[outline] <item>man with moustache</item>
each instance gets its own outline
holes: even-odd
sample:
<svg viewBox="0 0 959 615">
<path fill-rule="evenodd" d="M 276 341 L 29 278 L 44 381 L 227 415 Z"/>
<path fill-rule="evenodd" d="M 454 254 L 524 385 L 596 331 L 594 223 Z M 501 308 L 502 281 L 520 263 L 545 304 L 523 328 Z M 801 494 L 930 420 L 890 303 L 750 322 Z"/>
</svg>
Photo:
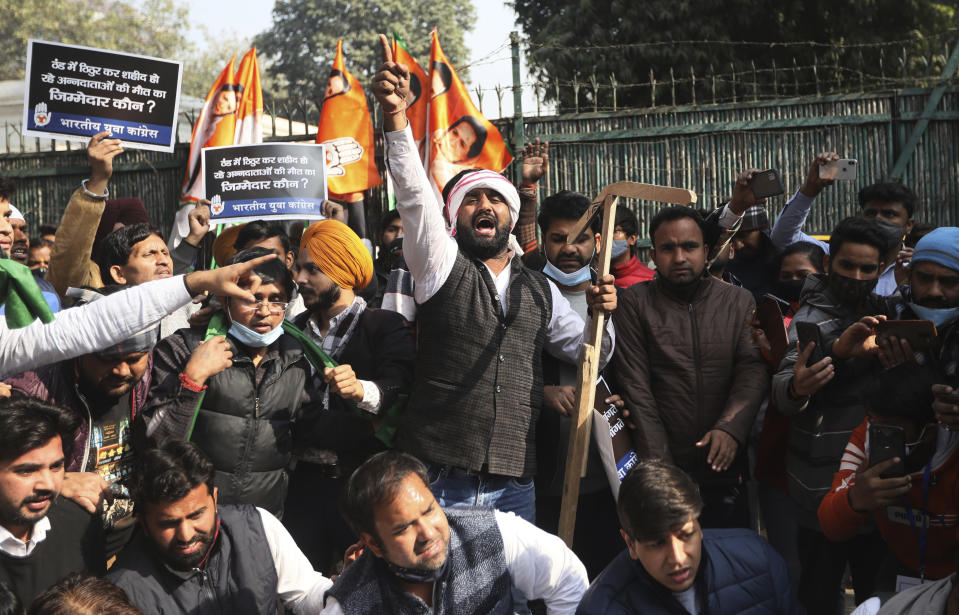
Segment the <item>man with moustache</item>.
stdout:
<svg viewBox="0 0 959 615">
<path fill-rule="evenodd" d="M 63 577 L 74 572 L 104 573 L 105 568 L 101 522 L 69 499 L 59 498 L 64 478 L 64 468 L 79 421 L 73 414 L 33 399 L 16 396 L 0 400 L 0 581 L 12 587 L 23 604 L 30 604 L 34 598 Z"/>
<path fill-rule="evenodd" d="M 248 505 L 225 505 L 218 503 L 218 491 L 214 483 L 214 465 L 195 443 L 174 441 L 144 453 L 138 463 L 134 493 L 141 532 L 119 556 L 106 578 L 122 589 L 133 604 L 144 613 L 183 614 L 228 613 L 236 615 L 276 615 L 280 601 L 287 612 L 316 613 L 320 611 L 323 594 L 331 585 L 330 580 L 313 570 L 281 523 L 267 511 Z"/>
<path fill-rule="evenodd" d="M 373 262 L 361 239 L 345 224 L 332 220 L 322 220 L 308 227 L 302 237 L 296 264 L 296 281 L 307 311 L 293 322 L 340 365 L 317 374 L 314 369 L 308 387 L 312 401 L 297 418 L 294 431 L 296 465 L 291 474 L 284 523 L 317 569 L 330 570 L 355 538 L 338 510 L 339 494 L 349 475 L 369 456 L 385 448 L 385 443 L 374 435 L 374 422 L 390 422 L 394 418 L 386 415 L 402 396 L 408 395 L 413 379 L 415 342 L 412 330 L 397 312 L 369 307 L 356 293 L 366 287 L 373 274 Z"/>
<path fill-rule="evenodd" d="M 503 615 L 515 613 L 510 587 L 543 602 L 551 615 L 572 615 L 587 584 L 584 566 L 559 538 L 541 530 L 512 514 L 480 508 L 456 508 L 444 510 L 430 491 L 426 466 L 414 457 L 394 450 L 377 454 L 362 465 L 349 479 L 343 505 L 349 519 L 361 539 L 362 550 L 326 594 L 322 615 L 349 615 L 442 613 Z"/>
<path fill-rule="evenodd" d="M 10 377 L 5 382 L 16 391 L 70 410 L 78 420 L 78 429 L 71 436 L 73 444 L 72 451 L 66 458 L 66 474 L 63 484 L 63 495 L 76 501 L 91 513 L 101 511 L 105 527 L 108 531 L 108 554 L 116 553 L 129 538 L 132 531 L 132 501 L 126 487 L 135 451 L 132 433 L 134 418 L 144 406 L 151 382 L 152 350 L 158 338 L 158 326 L 154 325 L 115 345 L 74 359 L 51 364 Z M 80 303 L 89 303 L 125 288 L 119 285 L 98 291 L 87 291 Z"/>
<path fill-rule="evenodd" d="M 704 527 L 748 527 L 749 518 L 743 481 L 747 478 L 745 444 L 766 389 L 768 377 L 759 352 L 750 344 L 750 328 L 745 321 L 756 305 L 748 291 L 706 275 L 708 245 L 701 216 L 690 207 L 662 208 L 651 220 L 652 257 L 657 266 L 656 279 L 635 284 L 623 292 L 621 305 L 614 318 L 618 336 L 614 367 L 626 405 L 640 426 L 634 433 L 634 447 L 641 456 L 666 459 L 690 474 L 699 485 L 704 505 L 700 520 Z"/>
<path fill-rule="evenodd" d="M 449 181 L 442 191 L 450 228 L 445 225 L 404 114 L 411 96 L 408 67 L 395 63 L 386 36 L 380 35 L 384 62 L 374 79 L 373 91 L 383 109 L 387 164 L 393 178 L 404 231 L 402 252 L 414 280 L 419 322 L 416 376 L 409 405 L 397 433 L 397 447 L 429 462 L 431 486 L 441 505 L 467 504 L 489 506 L 513 512 L 530 521 L 534 519 L 535 426 L 543 401 L 542 353 L 546 351 L 574 364 L 583 341 L 584 323 L 557 289 L 544 275 L 524 268 L 521 249 L 510 234 L 519 216 L 519 197 L 515 187 L 501 174 L 486 170 L 464 171 Z M 586 291 L 591 309 L 610 313 L 616 308 L 616 293 L 611 274 Z M 603 334 L 601 367 L 612 352 L 611 325 Z"/>
</svg>

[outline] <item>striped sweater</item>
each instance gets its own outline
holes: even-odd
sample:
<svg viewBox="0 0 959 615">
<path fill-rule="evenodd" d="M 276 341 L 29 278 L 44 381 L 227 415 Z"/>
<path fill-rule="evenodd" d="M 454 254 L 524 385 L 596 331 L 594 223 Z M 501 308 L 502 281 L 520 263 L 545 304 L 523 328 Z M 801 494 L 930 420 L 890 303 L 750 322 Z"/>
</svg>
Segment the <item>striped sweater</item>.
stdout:
<svg viewBox="0 0 959 615">
<path fill-rule="evenodd" d="M 905 503 L 879 509 L 874 512 L 876 523 L 886 543 L 901 562 L 918 573 L 919 567 L 919 528 L 924 515 L 929 514 L 927 541 L 926 575 L 937 580 L 955 572 L 955 554 L 959 544 L 959 439 L 959 433 L 946 431 L 940 428 L 937 435 L 936 450 L 932 460 L 928 510 L 923 511 L 922 495 L 923 469 L 911 474 L 911 491 L 906 495 L 917 525 L 915 530 L 910 524 Z M 834 475 L 832 487 L 819 506 L 818 515 L 823 532 L 832 541 L 845 541 L 855 536 L 859 528 L 869 518 L 869 513 L 859 513 L 852 508 L 848 499 L 848 491 L 855 483 L 857 470 L 863 462 L 868 448 L 868 417 L 853 432 L 842 456 L 838 472 Z"/>
</svg>

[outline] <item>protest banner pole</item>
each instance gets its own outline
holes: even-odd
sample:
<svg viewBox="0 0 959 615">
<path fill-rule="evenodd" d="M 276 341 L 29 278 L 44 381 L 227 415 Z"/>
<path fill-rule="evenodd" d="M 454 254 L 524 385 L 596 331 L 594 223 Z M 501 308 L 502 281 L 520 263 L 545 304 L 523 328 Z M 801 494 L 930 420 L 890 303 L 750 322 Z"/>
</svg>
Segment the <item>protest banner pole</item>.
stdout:
<svg viewBox="0 0 959 615">
<path fill-rule="evenodd" d="M 578 364 L 576 396 L 569 439 L 559 523 L 559 536 L 572 548 L 581 476 L 585 475 L 592 429 L 592 418 L 602 339 L 605 323 L 605 314 L 601 311 L 595 311 L 587 323 Z M 576 224 L 567 235 L 567 242 L 572 243 L 588 228 L 593 218 L 598 214 L 602 215 L 600 251 L 598 255 L 597 272 L 600 280 L 609 273 L 615 222 L 615 212 L 619 197 L 625 197 L 685 205 L 696 203 L 696 193 L 685 189 L 630 182 L 618 182 L 605 187 Z"/>
</svg>

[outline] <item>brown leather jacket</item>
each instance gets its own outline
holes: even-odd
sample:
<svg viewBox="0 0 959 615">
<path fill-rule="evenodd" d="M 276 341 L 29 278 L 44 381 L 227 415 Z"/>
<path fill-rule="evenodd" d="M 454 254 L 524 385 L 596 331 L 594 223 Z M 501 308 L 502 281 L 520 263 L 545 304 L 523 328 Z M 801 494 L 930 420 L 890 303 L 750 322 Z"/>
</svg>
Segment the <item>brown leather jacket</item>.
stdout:
<svg viewBox="0 0 959 615">
<path fill-rule="evenodd" d="M 618 307 L 613 316 L 617 334 L 613 364 L 626 406 L 636 418 L 638 429 L 634 431 L 634 445 L 641 456 L 659 457 L 675 463 L 698 479 L 709 476 L 705 461 L 708 447 L 697 449 L 694 444 L 712 429 L 720 429 L 732 435 L 740 445 L 741 452 L 769 383 L 769 376 L 760 354 L 750 343 L 750 330 L 745 320 L 754 308 L 753 296 L 748 291 L 709 277 L 704 280 L 689 304 L 665 291 L 658 279 L 634 285 L 620 294 Z"/>
</svg>

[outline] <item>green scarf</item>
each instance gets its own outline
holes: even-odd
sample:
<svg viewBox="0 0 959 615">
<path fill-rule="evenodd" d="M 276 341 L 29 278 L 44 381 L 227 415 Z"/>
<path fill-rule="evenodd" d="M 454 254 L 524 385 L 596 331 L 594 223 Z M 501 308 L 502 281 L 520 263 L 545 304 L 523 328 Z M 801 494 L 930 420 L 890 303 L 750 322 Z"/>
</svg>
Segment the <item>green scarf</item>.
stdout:
<svg viewBox="0 0 959 615">
<path fill-rule="evenodd" d="M 38 318 L 45 323 L 50 323 L 55 319 L 49 306 L 43 297 L 31 270 L 25 266 L 6 258 L 0 258 L 0 301 L 5 307 L 5 317 L 7 326 L 11 329 L 25 327 Z"/>
<path fill-rule="evenodd" d="M 406 404 L 407 395 L 400 395 L 395 403 L 377 416 L 372 415 L 359 409 L 353 401 L 345 400 L 349 408 L 356 413 L 371 420 L 374 425 L 374 435 L 388 447 L 392 448 L 400 415 Z M 322 377 L 324 368 L 334 368 L 340 365 L 305 333 L 290 321 L 284 319 L 282 325 L 284 332 L 294 338 L 300 345 L 306 357 Z M 208 340 L 215 336 L 226 336 L 229 329 L 224 312 L 219 312 L 211 319 L 203 341 Z M 204 391 L 198 401 L 190 426 L 187 439 L 191 437 L 205 395 Z"/>
</svg>

